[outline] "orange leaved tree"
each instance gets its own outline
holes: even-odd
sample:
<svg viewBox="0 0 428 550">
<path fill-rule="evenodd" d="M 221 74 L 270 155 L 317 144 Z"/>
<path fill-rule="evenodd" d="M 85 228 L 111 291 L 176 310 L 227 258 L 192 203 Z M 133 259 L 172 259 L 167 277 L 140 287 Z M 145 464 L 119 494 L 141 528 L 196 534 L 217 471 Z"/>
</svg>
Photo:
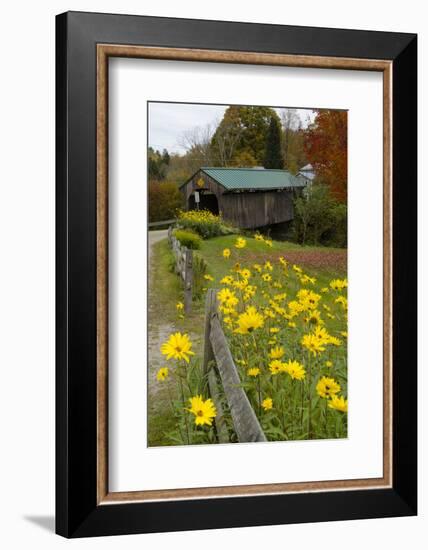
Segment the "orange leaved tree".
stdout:
<svg viewBox="0 0 428 550">
<path fill-rule="evenodd" d="M 329 186 L 332 193 L 339 201 L 346 202 L 347 198 L 347 112 L 336 110 L 319 110 L 316 115 L 315 119 L 306 132 L 305 145 L 305 150 L 308 160 L 312 165 L 318 180 Z"/>
</svg>

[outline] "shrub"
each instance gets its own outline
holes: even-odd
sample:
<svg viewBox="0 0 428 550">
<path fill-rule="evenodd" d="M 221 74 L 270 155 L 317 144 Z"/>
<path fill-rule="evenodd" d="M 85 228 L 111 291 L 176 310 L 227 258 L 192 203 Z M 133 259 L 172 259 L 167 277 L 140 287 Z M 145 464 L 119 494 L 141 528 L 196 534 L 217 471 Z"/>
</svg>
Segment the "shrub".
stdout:
<svg viewBox="0 0 428 550">
<path fill-rule="evenodd" d="M 202 240 L 200 236 L 196 233 L 188 230 L 176 229 L 173 233 L 182 246 L 184 246 L 189 249 L 194 250 L 200 249 L 201 244 Z"/>
<path fill-rule="evenodd" d="M 180 226 L 186 229 L 189 229 L 199 234 L 203 239 L 207 239 L 218 236 L 230 234 L 234 232 L 233 228 L 224 222 L 221 217 L 214 214 L 207 210 L 192 210 L 188 211 L 179 211 L 178 220 Z"/>
<path fill-rule="evenodd" d="M 149 222 L 163 221 L 175 218 L 178 209 L 182 208 L 183 198 L 176 184 L 168 182 L 149 181 Z"/>
<path fill-rule="evenodd" d="M 314 184 L 305 194 L 295 199 L 294 204 L 294 216 L 293 229 L 294 239 L 301 244 L 319 244 L 342 247 L 346 246 L 347 240 L 347 206 L 339 202 L 332 196 L 328 187 L 320 184 Z"/>
</svg>

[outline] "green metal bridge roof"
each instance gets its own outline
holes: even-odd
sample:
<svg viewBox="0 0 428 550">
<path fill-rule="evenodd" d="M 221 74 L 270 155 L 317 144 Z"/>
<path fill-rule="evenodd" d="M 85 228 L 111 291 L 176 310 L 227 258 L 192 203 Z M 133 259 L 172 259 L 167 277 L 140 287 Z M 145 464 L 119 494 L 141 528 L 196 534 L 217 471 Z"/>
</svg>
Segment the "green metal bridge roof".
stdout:
<svg viewBox="0 0 428 550">
<path fill-rule="evenodd" d="M 275 169 L 241 168 L 216 168 L 202 167 L 201 170 L 224 187 L 229 191 L 248 190 L 274 190 L 288 188 L 305 187 L 305 182 L 285 170 Z"/>
</svg>

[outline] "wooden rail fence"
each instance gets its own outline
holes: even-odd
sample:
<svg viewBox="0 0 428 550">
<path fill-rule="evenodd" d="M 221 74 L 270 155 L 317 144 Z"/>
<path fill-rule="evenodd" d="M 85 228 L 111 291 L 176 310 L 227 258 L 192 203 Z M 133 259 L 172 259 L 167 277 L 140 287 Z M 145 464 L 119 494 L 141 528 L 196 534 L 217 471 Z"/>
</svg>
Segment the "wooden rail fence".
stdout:
<svg viewBox="0 0 428 550">
<path fill-rule="evenodd" d="M 175 268 L 176 272 L 182 279 L 184 287 L 184 308 L 186 313 L 190 312 L 192 307 L 192 297 L 193 275 L 193 251 L 181 245 L 179 241 L 175 238 L 171 225 L 168 229 L 168 240 L 175 258 Z"/>
<path fill-rule="evenodd" d="M 208 375 L 208 382 L 211 395 L 217 410 L 217 415 L 215 420 L 219 443 L 229 442 L 229 436 L 219 396 L 220 394 L 218 383 L 220 378 L 230 411 L 235 431 L 240 442 L 251 442 L 266 441 L 266 437 L 244 390 L 240 385 L 241 381 L 220 322 L 217 301 L 217 290 L 209 289 L 206 296 L 205 327 L 203 369 Z M 211 368 L 214 363 L 216 368 Z"/>
</svg>

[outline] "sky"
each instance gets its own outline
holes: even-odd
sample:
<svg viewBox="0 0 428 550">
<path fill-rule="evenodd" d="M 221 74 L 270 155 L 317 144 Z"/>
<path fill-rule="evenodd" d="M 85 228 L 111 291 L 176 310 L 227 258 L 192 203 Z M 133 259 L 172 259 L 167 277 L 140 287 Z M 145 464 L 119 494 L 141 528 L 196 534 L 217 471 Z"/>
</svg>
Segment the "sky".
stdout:
<svg viewBox="0 0 428 550">
<path fill-rule="evenodd" d="M 228 106 L 175 103 L 163 103 L 149 102 L 149 146 L 160 151 L 167 149 L 169 153 L 185 154 L 186 149 L 183 143 L 183 135 L 197 127 L 204 128 L 209 124 L 214 126 L 220 122 Z M 296 109 L 304 128 L 309 122 L 313 120 L 315 113 L 309 109 Z M 280 117 L 284 108 L 275 108 Z"/>
</svg>

